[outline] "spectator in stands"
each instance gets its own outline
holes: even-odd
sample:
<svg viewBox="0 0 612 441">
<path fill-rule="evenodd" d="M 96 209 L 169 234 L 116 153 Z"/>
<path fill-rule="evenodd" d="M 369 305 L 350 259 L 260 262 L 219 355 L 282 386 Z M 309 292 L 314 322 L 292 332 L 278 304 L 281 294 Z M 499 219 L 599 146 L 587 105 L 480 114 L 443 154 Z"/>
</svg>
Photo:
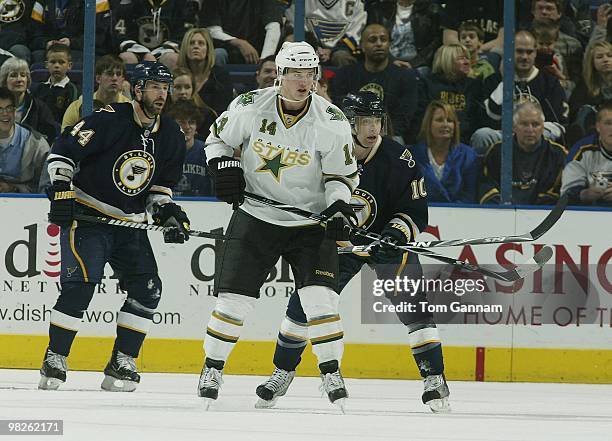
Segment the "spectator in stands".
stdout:
<svg viewBox="0 0 612 441">
<path fill-rule="evenodd" d="M 209 31 L 216 49 L 217 63 L 223 65 L 227 63 L 238 64 L 258 64 L 260 59 L 275 55 L 281 36 L 281 24 L 283 16 L 283 6 L 276 0 L 245 0 L 229 2 L 225 0 L 202 0 L 200 14 L 200 26 L 206 27 Z"/>
<path fill-rule="evenodd" d="M 316 92 L 317 94 L 318 95 L 324 98 L 329 102 L 330 102 L 331 104 L 332 100 L 329 95 L 329 85 L 328 76 L 326 76 L 324 71 L 324 73 L 320 77 L 318 81 Z M 391 135 L 391 133 L 387 134 Z"/>
<path fill-rule="evenodd" d="M 399 68 L 391 62 L 389 50 L 390 43 L 388 30 L 384 26 L 377 24 L 370 24 L 364 30 L 361 36 L 361 46 L 365 59 L 357 64 L 340 68 L 330 82 L 331 96 L 335 103 L 341 103 L 342 98 L 349 92 L 358 91 L 370 91 L 380 96 L 390 116 L 395 135 L 395 140 L 403 144 L 405 140 L 416 138 L 416 133 L 411 133 L 410 124 L 415 113 L 417 105 L 417 82 L 415 70 Z"/>
<path fill-rule="evenodd" d="M 66 0 L 62 1 L 50 0 L 36 0 L 31 13 L 31 22 L 32 36 L 30 44 L 33 62 L 43 62 L 48 48 L 53 44 L 59 43 L 68 46 L 72 52 L 72 58 L 76 61 L 81 61 L 83 48 L 84 6 L 85 2 L 81 0 Z M 105 55 L 111 49 L 109 37 L 110 33 L 110 17 L 109 4 L 107 0 L 97 0 L 96 5 L 96 44 L 95 51 L 98 56 Z"/>
<path fill-rule="evenodd" d="M 195 85 L 195 93 L 218 114 L 223 113 L 233 98 L 233 88 L 229 74 L 224 67 L 215 65 L 215 52 L 212 40 L 208 31 L 203 28 L 193 28 L 186 32 L 180 47 L 178 62 L 177 66 L 187 68 L 193 73 Z"/>
<path fill-rule="evenodd" d="M 568 79 L 576 82 L 580 77 L 583 48 L 581 43 L 575 38 L 576 32 L 571 20 L 563 16 L 563 0 L 533 0 L 532 5 L 533 22 L 521 25 L 523 29 L 529 29 L 533 32 L 535 26 L 539 23 L 551 23 L 556 24 L 559 28 L 558 37 L 555 43 L 554 48 L 556 53 L 562 56 L 566 66 Z"/>
<path fill-rule="evenodd" d="M 582 81 L 578 83 L 569 101 L 571 126 L 568 132 L 568 143 L 573 143 L 594 130 L 597 108 L 604 102 L 612 99 L 612 44 L 603 40 L 591 43 L 587 49 L 584 60 Z"/>
<path fill-rule="evenodd" d="M 465 47 L 459 44 L 452 44 L 439 47 L 435 56 L 431 75 L 419 82 L 419 101 L 417 115 L 424 115 L 426 107 L 433 100 L 439 100 L 448 104 L 453 107 L 461 123 L 461 138 L 464 142 L 469 140 L 474 130 L 484 125 L 480 103 L 482 92 L 482 81 L 468 77 L 471 67 L 469 59 L 469 52 Z"/>
<path fill-rule="evenodd" d="M 364 0 L 336 1 L 305 0 L 305 21 L 306 41 L 315 48 L 322 64 L 329 64 L 339 67 L 356 63 L 359 51 L 360 39 L 367 21 L 367 14 L 364 9 Z M 292 34 L 294 28 L 295 9 L 294 2 L 285 12 L 286 25 Z M 291 34 L 285 39 L 293 42 L 293 35 Z"/>
<path fill-rule="evenodd" d="M 504 0 L 466 0 L 464 1 L 446 1 L 446 7 L 442 15 L 443 39 L 443 44 L 459 43 L 459 28 L 462 23 L 467 22 L 475 22 L 484 32 L 484 43 L 481 49 L 484 53 L 491 50 L 501 51 L 503 47 L 503 24 Z"/>
<path fill-rule="evenodd" d="M 597 135 L 592 143 L 584 144 L 578 151 L 573 160 L 566 165 L 563 171 L 561 193 L 569 195 L 570 204 L 587 205 L 599 205 L 612 206 L 612 103 L 608 102 L 602 105 L 597 115 L 596 126 Z"/>
<path fill-rule="evenodd" d="M 125 67 L 121 59 L 112 55 L 106 55 L 97 60 L 95 68 L 95 81 L 97 85 L 97 90 L 93 93 L 94 103 L 94 108 L 103 107 L 112 103 L 119 103 L 128 102 L 131 100 L 125 96 L 121 92 L 125 76 Z M 62 131 L 67 127 L 73 127 L 84 115 L 81 114 L 83 97 L 81 95 L 77 100 L 71 103 L 65 113 L 62 122 Z"/>
<path fill-rule="evenodd" d="M 516 104 L 528 100 L 537 102 L 543 110 L 545 118 L 545 135 L 552 140 L 560 140 L 564 134 L 567 118 L 568 108 L 563 90 L 558 79 L 534 66 L 537 52 L 535 39 L 529 31 L 518 31 L 515 38 L 515 61 L 514 100 Z M 492 90 L 490 96 L 484 100 L 486 113 L 489 118 L 489 125 L 477 130 L 472 137 L 470 145 L 474 148 L 479 155 L 483 155 L 490 146 L 501 139 L 501 132 L 499 128 L 501 119 L 503 95 L 503 85 L 501 73 L 490 76 L 485 84 L 485 90 Z"/>
<path fill-rule="evenodd" d="M 377 23 L 386 27 L 391 37 L 390 53 L 394 58 L 408 63 L 407 67 L 414 68 L 427 68 L 431 66 L 434 54 L 441 43 L 440 6 L 430 0 L 377 0 L 370 3 L 367 8 L 368 14 L 368 24 Z"/>
<path fill-rule="evenodd" d="M 559 32 L 559 24 L 555 22 L 533 22 L 533 34 L 536 41 L 537 51 L 535 63 L 536 67 L 548 73 L 558 79 L 566 94 L 566 98 L 570 96 L 576 84 L 569 77 L 566 64 L 562 55 L 557 52 L 555 47 L 558 40 Z"/>
<path fill-rule="evenodd" d="M 6 57 L 9 58 L 12 56 L 26 60 L 30 65 L 31 61 L 31 52 L 29 46 L 29 29 L 33 0 L 6 1 L 0 1 L 0 48 L 4 49 L 11 55 Z M 0 55 L 0 66 L 4 60 L 1 53 Z"/>
<path fill-rule="evenodd" d="M 463 22 L 459 28 L 459 37 L 460 43 L 468 50 L 471 68 L 468 76 L 483 81 L 495 73 L 498 69 L 500 59 L 495 53 L 495 57 L 487 57 L 487 55 L 492 53 L 483 54 L 481 49 L 483 45 L 484 34 L 482 30 L 477 24 L 470 22 Z"/>
<path fill-rule="evenodd" d="M 0 68 L 0 86 L 5 87 L 14 94 L 16 105 L 16 118 L 17 122 L 41 133 L 46 138 L 47 142 L 52 143 L 55 138 L 59 133 L 58 126 L 54 119 L 51 111 L 44 102 L 32 96 L 29 90 L 31 83 L 31 77 L 29 68 L 26 61 L 18 58 L 9 58 Z"/>
<path fill-rule="evenodd" d="M 165 112 L 171 110 L 177 102 L 190 101 L 195 105 L 199 113 L 199 117 L 197 118 L 198 124 L 196 131 L 196 135 L 200 138 L 204 140 L 208 137 L 210 127 L 214 122 L 218 116 L 216 112 L 202 100 L 200 96 L 194 93 L 195 89 L 193 74 L 189 69 L 178 67 L 172 71 L 174 78 L 172 98 L 167 101 Z"/>
<path fill-rule="evenodd" d="M 50 76 L 46 82 L 38 84 L 32 91 L 32 95 L 45 103 L 53 113 L 55 121 L 60 126 L 64 115 L 69 105 L 74 101 L 78 99 L 79 92 L 75 84 L 71 82 L 67 74 L 72 67 L 72 63 L 71 52 L 68 46 L 61 44 L 53 44 L 47 49 L 46 64 Z"/>
<path fill-rule="evenodd" d="M 199 3 L 195 0 L 154 1 L 150 0 L 111 0 L 113 38 L 118 48 L 120 58 L 127 64 L 134 64 L 142 60 L 160 61 L 171 69 L 175 68 L 178 58 L 179 45 L 186 31 L 196 26 Z"/>
<path fill-rule="evenodd" d="M 277 70 L 275 62 L 275 58 L 274 54 L 269 56 L 261 59 L 259 63 L 258 69 L 256 71 L 256 80 L 257 88 L 260 89 L 273 86 L 277 77 Z"/>
<path fill-rule="evenodd" d="M 204 141 L 195 138 L 196 128 L 202 123 L 202 115 L 199 108 L 190 100 L 181 100 L 173 105 L 168 114 L 172 118 L 178 123 L 185 135 L 186 145 L 187 149 L 183 166 L 183 174 L 179 182 L 176 187 L 172 189 L 174 194 L 180 196 L 212 196 L 212 182 L 209 171 L 206 165 L 206 157 Z"/>
<path fill-rule="evenodd" d="M 611 23 L 610 18 L 612 15 L 612 5 L 604 1 L 597 9 L 596 24 L 593 29 L 590 38 L 590 42 L 605 40 L 610 40 L 610 34 L 609 27 Z"/>
<path fill-rule="evenodd" d="M 434 100 L 427 107 L 418 138 L 419 142 L 411 150 L 415 160 L 421 167 L 424 176 L 429 202 L 438 202 L 474 203 L 476 199 L 476 188 L 478 172 L 477 156 L 471 147 L 460 142 L 460 123 L 453 106 L 443 102 Z"/>
<path fill-rule="evenodd" d="M 0 87 L 0 193 L 42 193 L 50 183 L 45 162 L 50 146 L 41 134 L 21 125 L 16 123 L 16 110 L 17 104 L 15 95 L 5 87 Z"/>
<path fill-rule="evenodd" d="M 542 109 L 536 102 L 528 101 L 516 105 L 513 114 L 513 151 L 512 204 L 542 205 L 554 205 L 558 198 L 564 159 L 567 153 L 565 147 L 544 137 L 544 115 Z M 479 191 L 481 204 L 500 204 L 501 158 L 501 142 L 497 142 L 489 149 L 484 160 L 484 164 Z"/>
</svg>

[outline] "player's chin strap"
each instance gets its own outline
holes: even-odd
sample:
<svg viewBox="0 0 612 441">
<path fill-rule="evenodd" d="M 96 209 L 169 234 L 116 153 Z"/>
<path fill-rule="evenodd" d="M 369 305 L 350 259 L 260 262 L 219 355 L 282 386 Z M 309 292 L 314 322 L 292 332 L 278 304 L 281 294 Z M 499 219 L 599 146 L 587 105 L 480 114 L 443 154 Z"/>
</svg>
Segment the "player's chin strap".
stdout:
<svg viewBox="0 0 612 441">
<path fill-rule="evenodd" d="M 139 106 L 144 115 L 149 119 L 153 120 L 154 122 L 157 117 L 157 115 L 155 114 L 151 115 L 147 112 L 146 108 L 147 107 L 143 105 L 142 100 L 139 100 L 135 98 L 134 100 Z"/>
<path fill-rule="evenodd" d="M 282 95 L 281 90 L 281 80 L 280 78 L 276 78 L 274 82 L 274 86 L 277 90 L 277 94 L 282 100 L 293 103 L 299 103 L 303 102 L 307 100 L 316 93 L 318 82 L 318 80 L 314 82 L 313 86 L 311 88 L 308 96 L 301 100 L 294 100 L 286 97 Z"/>
<path fill-rule="evenodd" d="M 490 270 L 458 259 L 438 254 L 430 250 L 426 242 L 412 242 L 406 245 L 397 245 L 378 234 L 369 232 L 361 228 L 350 226 L 352 234 L 372 240 L 373 242 L 367 246 L 381 245 L 426 256 L 472 272 L 478 272 L 496 279 L 509 282 L 520 280 L 530 273 L 537 271 L 551 258 L 553 253 L 551 247 L 545 246 L 529 260 L 513 269 L 499 272 Z M 323 224 L 327 221 L 326 217 L 308 211 L 291 205 L 281 203 L 249 192 L 245 192 L 245 198 L 316 221 Z M 513 237 L 507 237 L 479 239 L 480 243 L 473 243 L 478 240 L 472 240 L 472 244 L 487 244 L 512 242 L 506 239 Z M 555 217 L 553 224 L 559 218 L 567 203 L 567 198 L 563 204 L 560 199 L 561 213 L 554 213 L 557 207 L 547 217 L 536 229 L 540 228 L 544 222 Z M 460 244 L 450 245 L 440 244 L 436 246 L 455 246 Z M 494 239 L 503 240 L 495 243 Z"/>
</svg>

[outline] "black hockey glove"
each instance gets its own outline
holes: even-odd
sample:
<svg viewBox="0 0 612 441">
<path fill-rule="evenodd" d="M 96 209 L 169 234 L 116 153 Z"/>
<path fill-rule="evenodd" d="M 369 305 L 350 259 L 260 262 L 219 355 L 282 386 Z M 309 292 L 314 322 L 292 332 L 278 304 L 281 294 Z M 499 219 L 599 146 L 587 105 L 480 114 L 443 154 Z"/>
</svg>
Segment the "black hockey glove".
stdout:
<svg viewBox="0 0 612 441">
<path fill-rule="evenodd" d="M 71 189 L 70 183 L 65 181 L 59 181 L 52 184 L 46 191 L 51 203 L 48 217 L 48 221 L 61 227 L 69 227 L 71 224 L 74 218 L 75 191 Z"/>
<path fill-rule="evenodd" d="M 211 159 L 208 164 L 214 179 L 215 195 L 219 200 L 232 204 L 235 211 L 244 201 L 244 193 L 246 185 L 244 173 L 239 160 L 226 156 Z"/>
<path fill-rule="evenodd" d="M 155 224 L 170 228 L 164 231 L 164 243 L 183 243 L 189 239 L 190 222 L 186 214 L 179 205 L 172 203 L 167 203 L 163 205 L 154 205 L 152 216 Z"/>
<path fill-rule="evenodd" d="M 335 241 L 343 241 L 350 240 L 351 227 L 357 226 L 358 221 L 357 216 L 349 204 L 341 200 L 337 200 L 322 212 L 321 215 L 328 218 L 326 225 L 326 236 Z"/>
<path fill-rule="evenodd" d="M 412 233 L 403 225 L 395 222 L 387 223 L 381 232 L 381 236 L 388 241 L 397 245 L 402 245 L 407 244 Z M 374 247 L 372 255 L 376 263 L 383 264 L 389 264 L 400 263 L 404 252 L 400 249 L 388 245 L 382 244 Z"/>
</svg>

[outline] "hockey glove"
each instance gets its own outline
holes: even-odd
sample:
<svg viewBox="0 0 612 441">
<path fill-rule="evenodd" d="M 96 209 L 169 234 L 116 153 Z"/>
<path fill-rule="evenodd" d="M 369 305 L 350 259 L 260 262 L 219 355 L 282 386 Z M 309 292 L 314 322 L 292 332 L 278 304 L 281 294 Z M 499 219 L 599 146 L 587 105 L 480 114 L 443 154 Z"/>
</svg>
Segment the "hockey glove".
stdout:
<svg viewBox="0 0 612 441">
<path fill-rule="evenodd" d="M 189 239 L 190 222 L 186 214 L 179 205 L 172 203 L 167 203 L 163 205 L 154 205 L 152 216 L 155 224 L 170 228 L 164 231 L 164 243 L 183 243 Z"/>
<path fill-rule="evenodd" d="M 350 240 L 351 228 L 357 225 L 358 221 L 357 216 L 349 204 L 341 200 L 337 200 L 322 212 L 321 215 L 327 218 L 326 227 L 326 236 L 335 241 L 343 241 Z"/>
<path fill-rule="evenodd" d="M 403 224 L 391 222 L 386 224 L 381 232 L 381 236 L 389 242 L 398 245 L 404 245 L 410 241 L 411 233 Z M 403 250 L 388 245 L 382 244 L 374 247 L 372 254 L 376 263 L 385 264 L 389 264 L 400 263 L 404 252 Z"/>
<path fill-rule="evenodd" d="M 239 160 L 226 156 L 211 159 L 208 163 L 214 178 L 215 196 L 220 200 L 232 204 L 235 211 L 244 201 L 244 193 L 246 185 L 243 171 Z"/>
<path fill-rule="evenodd" d="M 70 183 L 65 181 L 59 181 L 52 184 L 46 191 L 51 203 L 48 217 L 48 221 L 61 227 L 69 227 L 71 224 L 74 218 L 75 191 L 71 189 Z"/>
</svg>

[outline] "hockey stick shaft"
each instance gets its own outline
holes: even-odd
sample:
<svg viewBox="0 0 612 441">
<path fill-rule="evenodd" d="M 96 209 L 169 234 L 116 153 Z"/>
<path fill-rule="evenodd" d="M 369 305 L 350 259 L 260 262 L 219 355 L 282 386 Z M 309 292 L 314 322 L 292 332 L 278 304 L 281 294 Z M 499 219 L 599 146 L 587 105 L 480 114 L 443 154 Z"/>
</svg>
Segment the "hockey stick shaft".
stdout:
<svg viewBox="0 0 612 441">
<path fill-rule="evenodd" d="M 405 251 L 410 251 L 416 254 L 423 255 L 442 262 L 474 272 L 478 272 L 496 279 L 506 281 L 515 281 L 524 277 L 531 271 L 524 268 L 520 272 L 515 269 L 502 272 L 497 272 L 454 258 L 438 254 L 425 248 L 417 247 L 416 248 L 400 246 L 386 240 L 380 235 L 358 228 L 351 228 L 353 233 L 388 246 Z M 281 203 L 277 201 L 251 193 L 245 191 L 245 198 L 282 210 L 296 214 L 309 219 L 323 223 L 327 220 L 325 217 L 291 205 Z M 545 248 L 533 258 L 538 266 L 534 266 L 533 271 L 535 271 L 549 259 L 548 252 Z"/>
<path fill-rule="evenodd" d="M 164 226 L 120 220 L 108 217 L 86 215 L 82 214 L 75 215 L 75 219 L 86 222 L 111 225 L 143 230 L 163 232 L 172 227 L 164 227 Z M 195 230 L 190 230 L 189 233 L 190 236 L 207 238 L 219 240 L 224 240 L 226 237 L 221 234 Z"/>
</svg>

